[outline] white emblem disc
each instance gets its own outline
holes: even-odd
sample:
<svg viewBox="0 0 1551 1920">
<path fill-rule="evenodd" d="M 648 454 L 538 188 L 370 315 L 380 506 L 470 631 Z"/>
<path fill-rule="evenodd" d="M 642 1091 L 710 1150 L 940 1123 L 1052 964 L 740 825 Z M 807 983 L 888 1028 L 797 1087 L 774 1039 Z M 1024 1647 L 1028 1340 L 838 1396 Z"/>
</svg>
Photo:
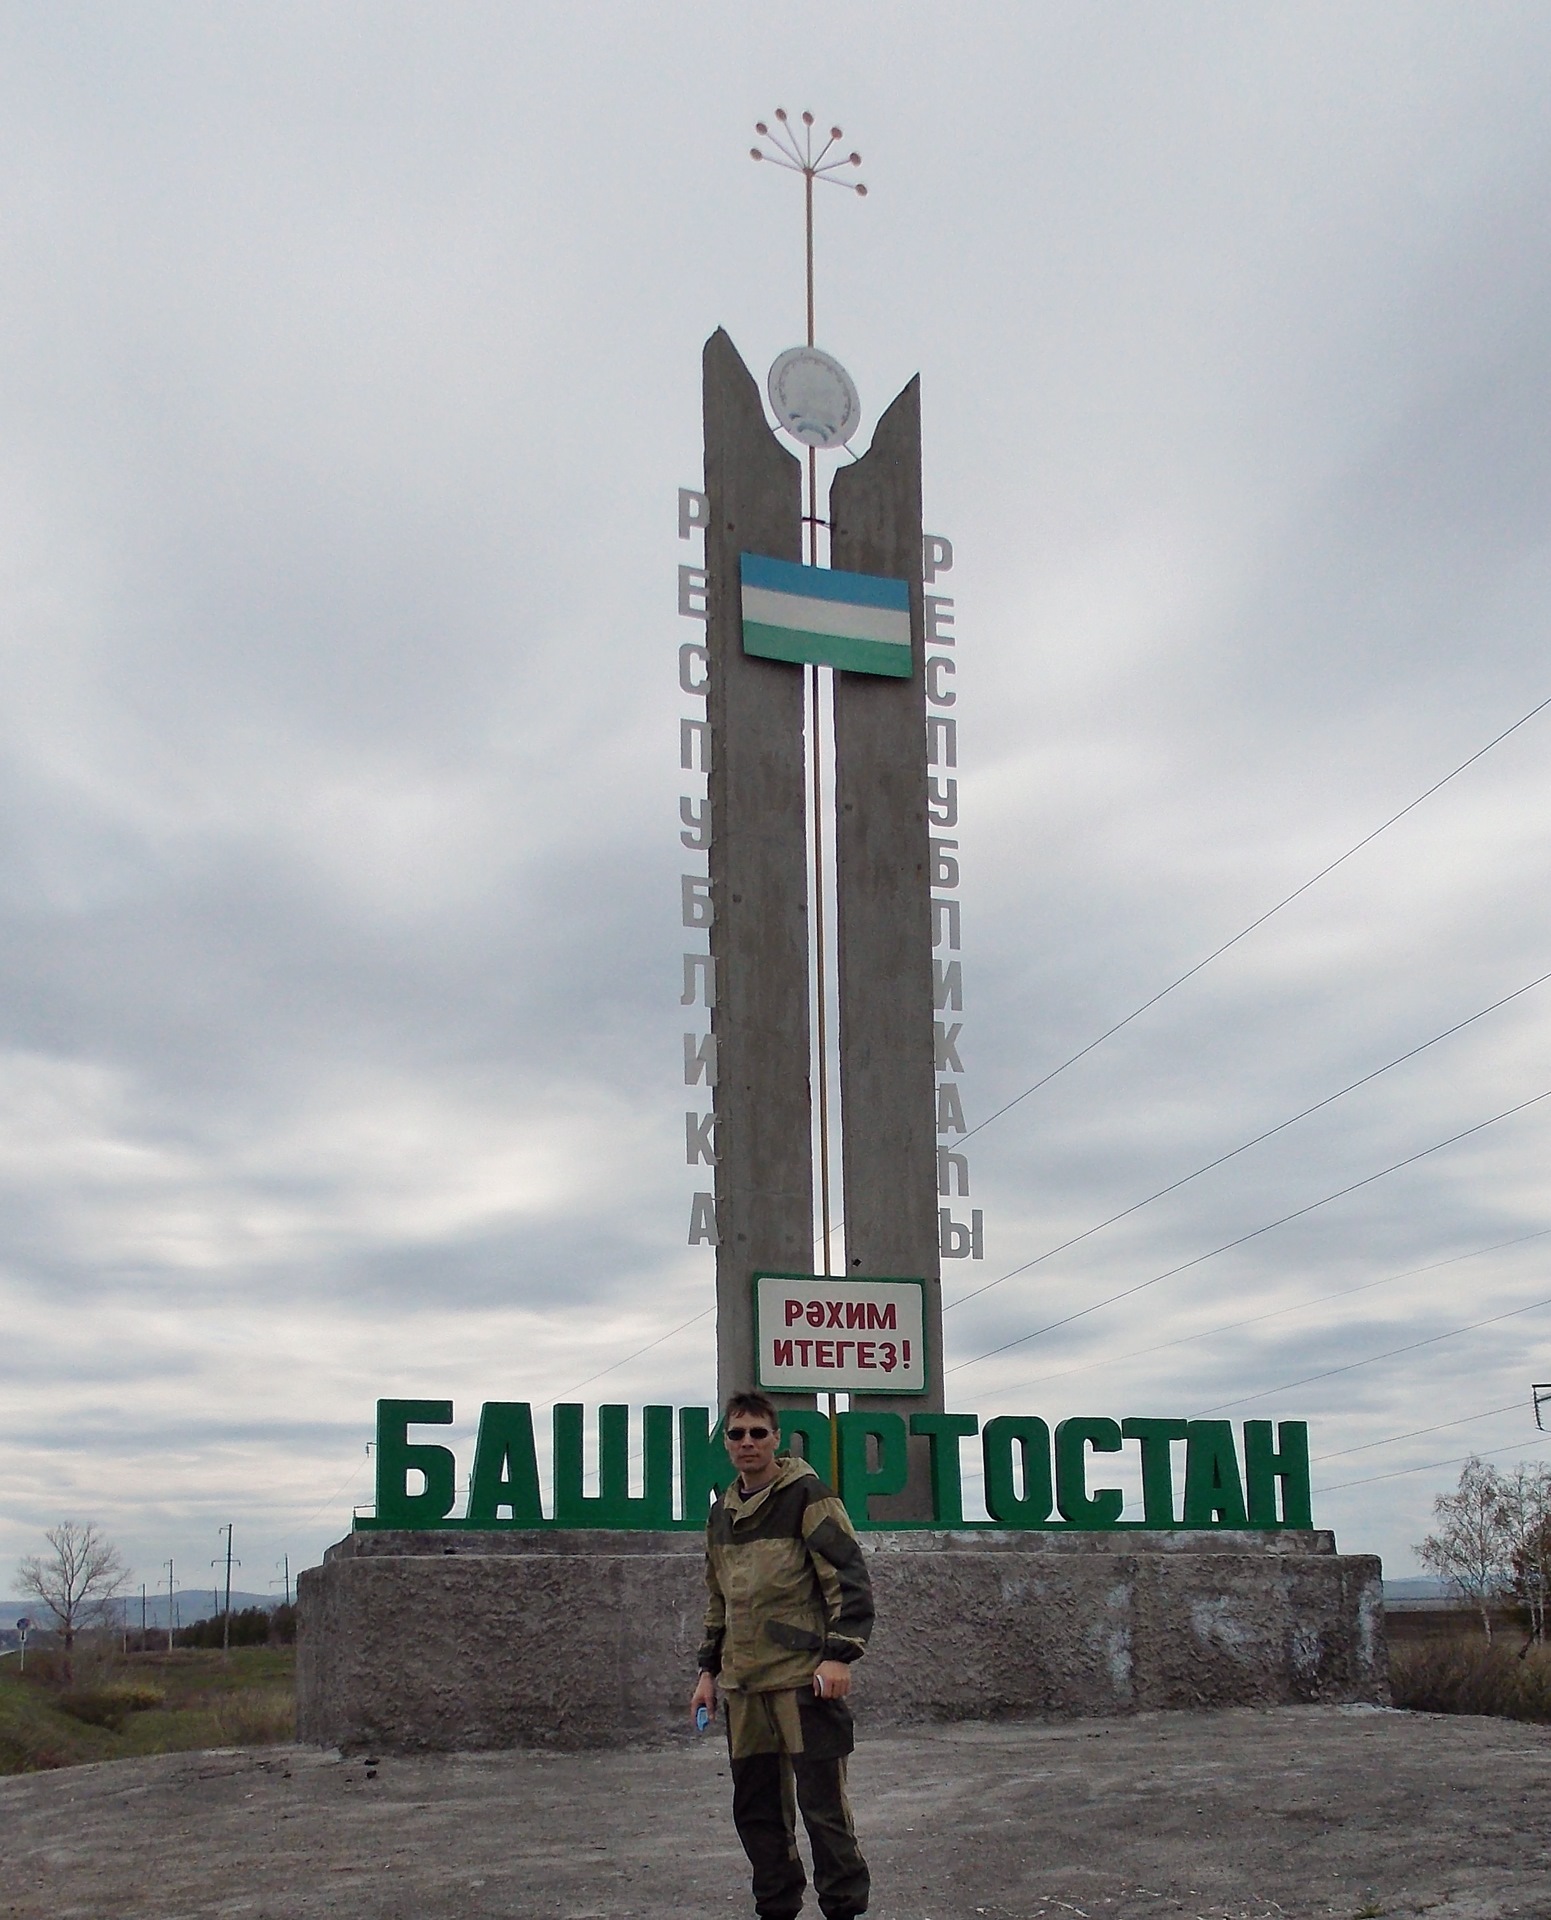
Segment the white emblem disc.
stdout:
<svg viewBox="0 0 1551 1920">
<path fill-rule="evenodd" d="M 773 362 L 767 380 L 768 397 L 781 427 L 799 442 L 819 449 L 845 445 L 859 425 L 860 405 L 857 389 L 845 369 L 831 356 L 814 347 L 802 346 L 783 351 Z"/>
</svg>

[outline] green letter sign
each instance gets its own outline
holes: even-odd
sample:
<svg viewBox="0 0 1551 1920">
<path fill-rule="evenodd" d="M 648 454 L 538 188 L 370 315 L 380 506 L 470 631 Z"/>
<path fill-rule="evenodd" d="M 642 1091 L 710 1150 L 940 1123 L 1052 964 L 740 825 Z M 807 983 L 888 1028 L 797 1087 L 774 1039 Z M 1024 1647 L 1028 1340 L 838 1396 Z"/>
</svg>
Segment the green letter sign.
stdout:
<svg viewBox="0 0 1551 1920">
<path fill-rule="evenodd" d="M 1312 1527 L 1308 1429 L 1302 1421 L 1245 1421 L 1241 1436 L 1227 1420 L 1084 1417 L 1062 1420 L 1054 1433 L 1036 1416 L 1003 1415 L 982 1425 L 973 1413 L 842 1412 L 834 1439 L 841 1495 L 858 1530 L 916 1527 L 1085 1531 L 1136 1529 L 1306 1529 Z M 703 1407 L 685 1407 L 604 1405 L 596 1409 L 597 1491 L 587 1491 L 584 1457 L 585 1408 L 567 1403 L 552 1407 L 553 1469 L 547 1494 L 540 1474 L 532 1406 L 524 1402 L 489 1401 L 481 1409 L 464 1513 L 453 1514 L 459 1469 L 452 1448 L 411 1436 L 411 1429 L 452 1425 L 451 1400 L 385 1399 L 377 1403 L 376 1514 L 355 1520 L 356 1529 L 581 1529 L 700 1530 L 712 1496 L 733 1477 L 715 1415 Z M 907 1482 L 910 1434 L 928 1442 L 933 1510 L 930 1521 L 891 1522 L 871 1517 L 871 1502 L 902 1491 Z M 806 1458 L 823 1479 L 830 1478 L 832 1436 L 827 1415 L 811 1408 L 781 1410 L 782 1450 Z M 987 1520 L 965 1521 L 959 1445 L 980 1432 Z M 1123 1456 L 1130 1448 L 1128 1478 L 1141 1489 L 1142 1518 L 1125 1519 L 1126 1494 L 1119 1484 L 1089 1484 L 1121 1477 L 1121 1460 L 1102 1473 L 1093 1456 Z M 630 1491 L 633 1428 L 639 1436 L 641 1491 Z M 1182 1501 L 1176 1498 L 1176 1446 L 1184 1441 Z"/>
<path fill-rule="evenodd" d="M 423 1528 L 436 1526 L 451 1512 L 455 1495 L 455 1464 L 453 1454 L 442 1446 L 408 1443 L 407 1430 L 410 1424 L 452 1424 L 454 1404 L 449 1400 L 380 1400 L 378 1406 L 376 1452 L 377 1474 L 377 1513 L 379 1526 Z M 408 1488 L 408 1473 L 418 1470 L 423 1476 L 423 1489 L 412 1493 Z"/>
</svg>

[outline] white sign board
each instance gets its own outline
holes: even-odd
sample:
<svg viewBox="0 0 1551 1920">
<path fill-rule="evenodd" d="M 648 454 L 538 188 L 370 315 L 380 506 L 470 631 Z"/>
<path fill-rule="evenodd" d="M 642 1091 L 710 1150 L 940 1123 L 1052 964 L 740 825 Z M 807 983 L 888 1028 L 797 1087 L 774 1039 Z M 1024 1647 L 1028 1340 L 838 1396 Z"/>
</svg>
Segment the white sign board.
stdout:
<svg viewBox="0 0 1551 1920">
<path fill-rule="evenodd" d="M 764 1390 L 922 1394 L 926 1389 L 925 1284 L 922 1280 L 849 1278 L 759 1273 L 754 1276 L 757 1383 Z"/>
</svg>

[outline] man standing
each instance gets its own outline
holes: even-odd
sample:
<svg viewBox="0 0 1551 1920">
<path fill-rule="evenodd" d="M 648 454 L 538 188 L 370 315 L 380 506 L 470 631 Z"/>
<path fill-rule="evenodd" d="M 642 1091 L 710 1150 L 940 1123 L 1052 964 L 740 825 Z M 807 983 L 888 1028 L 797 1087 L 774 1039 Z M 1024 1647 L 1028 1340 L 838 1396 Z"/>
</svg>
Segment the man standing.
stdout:
<svg viewBox="0 0 1551 1920">
<path fill-rule="evenodd" d="M 726 1698 L 735 1826 L 752 1868 L 753 1895 L 760 1920 L 796 1920 L 807 1883 L 795 1839 L 794 1789 L 812 1847 L 815 1887 L 825 1920 L 847 1920 L 866 1911 L 870 1888 L 868 1869 L 855 1839 L 846 1787 L 846 1760 L 853 1747 L 850 1664 L 864 1653 L 874 1616 L 869 1576 L 845 1507 L 805 1461 L 780 1453 L 777 1409 L 763 1394 L 733 1394 L 724 1412 L 724 1440 L 739 1477 L 713 1503 L 707 1526 L 707 1580 L 710 1596 L 691 1712 L 716 1710 L 718 1677 Z"/>
</svg>

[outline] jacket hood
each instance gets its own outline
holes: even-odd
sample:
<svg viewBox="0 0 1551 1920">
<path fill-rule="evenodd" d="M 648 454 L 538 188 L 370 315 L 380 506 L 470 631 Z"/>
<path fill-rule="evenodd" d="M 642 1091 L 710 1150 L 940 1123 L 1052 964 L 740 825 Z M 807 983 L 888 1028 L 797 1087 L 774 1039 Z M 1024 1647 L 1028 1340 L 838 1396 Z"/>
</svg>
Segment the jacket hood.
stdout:
<svg viewBox="0 0 1551 1920">
<path fill-rule="evenodd" d="M 778 1470 L 774 1479 L 765 1486 L 752 1493 L 744 1494 L 736 1478 L 724 1496 L 725 1504 L 735 1520 L 751 1513 L 764 1503 L 769 1495 L 805 1477 L 819 1478 L 816 1471 L 807 1461 L 797 1456 L 777 1454 L 776 1459 Z"/>
<path fill-rule="evenodd" d="M 788 1485 L 804 1477 L 819 1478 L 816 1471 L 803 1457 L 787 1454 L 778 1454 L 776 1458 L 780 1469 L 775 1480 L 771 1483 L 772 1487 Z"/>
</svg>

